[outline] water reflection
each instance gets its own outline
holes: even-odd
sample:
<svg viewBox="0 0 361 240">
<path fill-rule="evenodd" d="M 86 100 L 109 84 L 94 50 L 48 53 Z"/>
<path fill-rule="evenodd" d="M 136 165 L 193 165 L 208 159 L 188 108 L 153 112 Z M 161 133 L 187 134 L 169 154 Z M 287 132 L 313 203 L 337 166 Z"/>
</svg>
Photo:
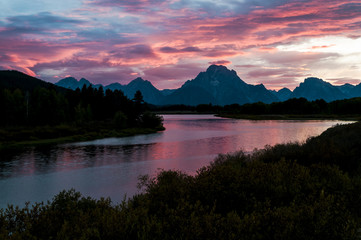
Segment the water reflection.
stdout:
<svg viewBox="0 0 361 240">
<path fill-rule="evenodd" d="M 254 121 L 217 118 L 210 115 L 164 115 L 166 131 L 153 134 L 121 138 L 110 138 L 84 142 L 65 144 L 44 148 L 33 148 L 16 155 L 12 154 L 1 156 L 0 167 L 0 207 L 4 207 L 8 203 L 23 205 L 25 201 L 40 201 L 49 199 L 55 194 L 64 189 L 75 188 L 83 193 L 94 197 L 109 196 L 116 201 L 122 200 L 124 194 L 132 195 L 137 192 L 136 185 L 138 176 L 142 174 L 154 174 L 159 168 L 168 169 L 177 169 L 193 174 L 201 167 L 207 164 L 220 153 L 232 152 L 241 149 L 247 151 L 278 143 L 293 141 L 303 141 L 311 136 L 318 135 L 326 129 L 336 124 L 346 122 L 336 121 Z"/>
</svg>

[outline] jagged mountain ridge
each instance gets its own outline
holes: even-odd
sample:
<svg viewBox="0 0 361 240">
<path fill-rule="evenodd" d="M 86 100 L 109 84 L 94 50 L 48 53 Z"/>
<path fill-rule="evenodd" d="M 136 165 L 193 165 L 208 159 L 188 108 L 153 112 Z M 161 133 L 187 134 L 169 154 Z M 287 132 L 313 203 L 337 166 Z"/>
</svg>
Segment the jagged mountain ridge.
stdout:
<svg viewBox="0 0 361 240">
<path fill-rule="evenodd" d="M 206 71 L 198 74 L 194 79 L 186 81 L 179 89 L 173 89 L 159 90 L 153 86 L 151 82 L 138 78 L 125 85 L 118 83 L 113 83 L 103 87 L 104 89 L 117 90 L 123 91 L 128 98 L 133 98 L 134 94 L 137 90 L 141 91 L 146 102 L 157 105 L 161 105 L 182 104 L 189 105 L 208 104 L 225 105 L 237 103 L 240 104 L 256 102 L 260 102 L 269 103 L 279 101 L 284 101 L 291 98 L 298 98 L 303 97 L 310 101 L 318 99 L 323 99 L 328 102 L 335 100 L 356 97 L 361 97 L 361 83 L 355 86 L 350 84 L 346 84 L 341 86 L 335 86 L 321 79 L 312 77 L 307 79 L 292 91 L 287 88 L 284 88 L 278 91 L 271 90 L 267 90 L 263 84 L 256 85 L 248 84 L 238 77 L 237 73 L 233 70 L 229 70 L 227 67 L 220 65 L 210 65 Z M 86 84 L 88 83 L 95 87 L 100 87 L 101 84 L 93 85 L 86 79 L 77 80 L 72 78 L 67 78 L 67 81 L 74 83 L 74 79 L 79 85 L 73 84 L 73 90 L 75 86 L 82 88 L 81 81 Z M 57 84 L 65 79 L 61 79 Z"/>
<path fill-rule="evenodd" d="M 88 79 L 82 78 L 78 81 L 78 80 L 72 77 L 68 77 L 63 79 L 62 79 L 56 83 L 55 84 L 55 85 L 70 89 L 75 90 L 78 88 L 80 89 L 85 85 L 86 87 L 91 86 L 96 86 L 98 85 L 94 85 L 87 80 Z"/>
<path fill-rule="evenodd" d="M 303 97 L 311 101 L 316 100 L 321 98 L 328 102 L 347 98 L 347 95 L 341 91 L 338 87 L 333 86 L 333 85 L 318 78 L 311 77 L 306 79 L 305 80 L 305 81 L 298 86 L 294 90 L 290 96 L 290 98 L 298 98 Z"/>
<path fill-rule="evenodd" d="M 109 89 L 113 91 L 115 90 L 119 90 L 123 91 L 126 96 L 131 99 L 133 98 L 136 91 L 139 90 L 142 92 L 143 97 L 146 102 L 157 105 L 161 104 L 163 100 L 163 94 L 157 89 L 148 81 L 141 78 L 137 78 L 132 81 L 127 85 L 123 85 L 119 83 L 114 83 L 104 86 L 100 84 L 95 85 L 91 83 L 85 78 L 80 79 L 79 81 L 72 77 L 67 77 L 54 84 L 60 86 L 74 90 L 78 88 L 81 89 L 85 85 L 86 87 L 91 86 L 95 88 L 100 88 L 101 86 L 105 90 Z"/>
</svg>

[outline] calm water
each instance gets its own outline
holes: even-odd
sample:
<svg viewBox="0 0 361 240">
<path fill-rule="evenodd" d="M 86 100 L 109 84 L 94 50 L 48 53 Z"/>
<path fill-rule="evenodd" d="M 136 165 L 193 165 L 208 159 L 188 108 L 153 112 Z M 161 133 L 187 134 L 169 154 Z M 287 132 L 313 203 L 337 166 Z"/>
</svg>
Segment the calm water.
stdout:
<svg viewBox="0 0 361 240">
<path fill-rule="evenodd" d="M 237 151 L 238 150 L 251 151 L 255 148 L 262 148 L 266 145 L 295 141 L 303 141 L 312 136 L 318 135 L 328 128 L 336 124 L 347 123 L 342 121 L 254 121 L 217 118 L 210 115 L 164 115 L 164 124 L 167 130 L 159 133 L 123 138 L 110 138 L 92 141 L 57 145 L 47 149 L 35 148 L 14 156 L 1 156 L 0 167 L 0 208 L 6 207 L 8 203 L 24 206 L 25 201 L 36 202 L 49 200 L 61 190 L 73 188 L 85 195 L 97 198 L 110 196 L 114 203 L 121 201 L 125 195 L 130 196 L 137 193 L 137 179 L 139 175 L 149 174 L 154 175 L 160 169 L 175 169 L 194 174 L 196 170 L 212 161 L 218 154 Z"/>
</svg>

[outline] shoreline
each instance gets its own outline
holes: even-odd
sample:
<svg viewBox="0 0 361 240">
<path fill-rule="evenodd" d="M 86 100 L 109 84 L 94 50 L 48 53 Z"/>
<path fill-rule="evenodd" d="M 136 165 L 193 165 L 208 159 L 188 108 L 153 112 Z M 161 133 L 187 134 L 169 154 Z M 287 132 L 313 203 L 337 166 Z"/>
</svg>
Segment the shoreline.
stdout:
<svg viewBox="0 0 361 240">
<path fill-rule="evenodd" d="M 149 134 L 155 133 L 160 131 L 164 131 L 165 129 L 163 126 L 158 128 L 129 128 L 120 130 L 110 129 L 101 129 L 98 131 L 90 131 L 83 134 L 77 134 L 61 137 L 49 138 L 28 140 L 12 141 L 0 141 L 0 152 L 10 151 L 40 146 L 54 145 L 58 144 L 93 140 L 112 137 L 126 137 L 138 135 Z"/>
<path fill-rule="evenodd" d="M 290 114 L 268 115 L 262 115 L 240 114 L 215 114 L 215 116 L 219 117 L 237 119 L 256 120 L 333 120 L 354 121 L 359 121 L 361 120 L 361 116 L 359 115 L 344 115 L 346 116 L 338 115 L 314 115 L 310 114 L 306 115 L 294 115 Z"/>
</svg>

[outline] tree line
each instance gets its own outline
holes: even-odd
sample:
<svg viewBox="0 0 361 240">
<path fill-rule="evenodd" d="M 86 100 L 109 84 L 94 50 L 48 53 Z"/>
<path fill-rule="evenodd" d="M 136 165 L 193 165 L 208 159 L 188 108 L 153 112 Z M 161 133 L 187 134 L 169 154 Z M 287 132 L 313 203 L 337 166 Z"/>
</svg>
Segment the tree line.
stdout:
<svg viewBox="0 0 361 240">
<path fill-rule="evenodd" d="M 322 99 L 310 101 L 304 98 L 294 98 L 281 102 L 277 102 L 266 104 L 261 102 L 245 104 L 240 106 L 238 104 L 225 106 L 219 110 L 225 112 L 230 112 L 242 114 L 297 114 L 295 115 L 310 114 L 332 115 L 334 114 L 338 115 L 351 114 L 361 114 L 361 98 L 355 98 L 340 100 L 333 101 L 329 103 Z M 216 107 L 217 111 L 219 109 Z"/>
<path fill-rule="evenodd" d="M 153 109 L 159 111 L 191 111 L 203 113 L 205 112 L 209 113 L 226 114 L 230 113 L 233 114 L 252 114 L 256 115 L 277 114 L 291 114 L 300 115 L 313 114 L 330 115 L 361 114 L 361 98 L 354 98 L 341 100 L 337 100 L 332 102 L 326 102 L 325 100 L 321 99 L 310 101 L 304 98 L 295 98 L 280 102 L 275 102 L 268 104 L 261 102 L 242 104 L 244 105 L 234 104 L 222 106 L 210 104 L 201 104 L 196 106 L 178 105 L 159 106 L 157 107 L 153 106 Z"/>
</svg>

